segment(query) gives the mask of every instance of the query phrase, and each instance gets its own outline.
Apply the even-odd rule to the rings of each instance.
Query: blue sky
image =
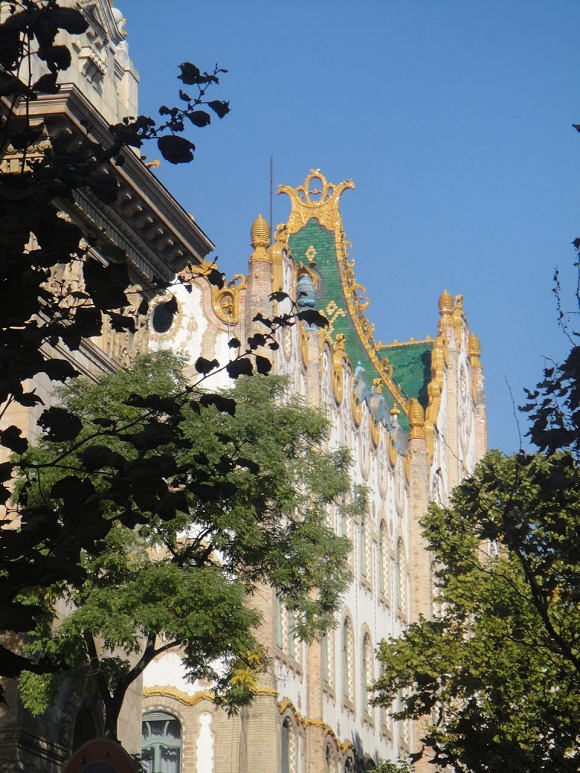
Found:
[[[565,307],[574,307],[573,239],[580,234],[578,176],[580,138],[570,125],[580,122],[578,91],[578,35],[580,31],[580,4],[575,0],[263,0],[127,0],[117,3],[127,18],[128,44],[141,77],[140,110],[153,115],[159,106],[177,99],[177,64],[188,60],[207,70],[217,63],[229,70],[213,97],[230,100],[231,112],[224,120],[189,135],[197,146],[196,161],[183,167],[163,163],[157,174],[216,244],[219,265],[228,275],[244,269],[250,252],[249,231],[255,216],[269,213],[269,158],[274,157],[274,184],[300,185],[311,168],[320,168],[332,183],[352,178],[357,188],[342,195],[342,214],[359,282],[366,285],[371,304],[367,312],[382,342],[435,335],[438,317],[437,300],[443,289],[462,294],[469,324],[481,339],[487,390],[490,446],[511,452],[520,445],[510,389],[516,404],[523,399],[522,389],[539,381],[546,357],[562,358],[568,343],[557,327],[551,277],[556,266],[562,271]],[[274,197],[274,223],[285,221],[289,210],[287,198]],[[146,151],[151,159],[159,155],[152,146]]]

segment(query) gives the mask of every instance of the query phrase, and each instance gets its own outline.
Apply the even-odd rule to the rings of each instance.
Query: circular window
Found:
[[[173,298],[168,301],[157,305],[153,311],[151,323],[154,331],[160,335],[169,331],[174,321],[177,310],[177,304]]]

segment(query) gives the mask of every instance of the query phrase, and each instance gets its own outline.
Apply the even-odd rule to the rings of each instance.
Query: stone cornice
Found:
[[[146,256],[153,271],[164,279],[170,279],[188,263],[200,263],[215,247],[203,231],[134,152],[127,150],[123,152],[125,163],[121,166],[112,165],[111,169],[117,178],[120,188],[117,202],[111,207],[100,202],[94,202],[108,221],[113,222],[121,216],[124,221],[147,247]],[[108,126],[96,109],[74,85],[64,84],[58,94],[43,96],[30,104],[30,117],[44,120],[50,137],[68,131],[72,142],[87,132],[84,127],[88,125],[90,138],[105,145],[109,142]],[[142,274],[144,266],[136,267]]]

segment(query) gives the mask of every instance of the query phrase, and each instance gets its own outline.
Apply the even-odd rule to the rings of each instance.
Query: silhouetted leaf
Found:
[[[86,19],[81,12],[75,9],[58,6],[52,10],[52,20],[58,27],[66,31],[72,35],[77,35],[81,34],[87,30],[89,25]]]
[[[228,347],[231,348],[237,348],[239,349],[241,347],[241,343],[238,338],[233,338],[228,341]]]
[[[189,112],[187,114],[188,119],[196,126],[201,128],[207,126],[211,121],[211,117],[207,112],[200,110],[197,111]]]
[[[196,361],[194,365],[197,372],[204,375],[219,367],[220,363],[217,359],[209,360],[203,357],[199,357]]]
[[[48,73],[42,76],[33,84],[32,89],[38,93],[49,94],[57,94],[60,90],[60,86],[57,82],[58,77],[58,73],[54,72],[55,73]]]
[[[274,292],[269,295],[269,300],[272,301],[277,302],[281,302],[290,298],[290,297],[287,292],[280,291],[276,291],[278,292]]]
[[[221,412],[235,416],[236,404],[235,400],[216,393],[215,394],[209,393],[204,393],[199,399],[200,404],[204,406],[213,406]]]
[[[256,355],[255,359],[256,363],[256,368],[258,372],[262,375],[266,375],[270,372],[272,368],[272,364],[270,360],[262,356]]]
[[[83,449],[82,455],[83,465],[88,472],[93,472],[100,469],[109,468],[119,469],[123,466],[124,460],[122,456],[106,446],[100,445],[92,445]]]
[[[63,408],[57,407],[52,407],[43,411],[38,421],[39,426],[43,428],[46,434],[47,440],[57,442],[72,440],[76,438],[82,429],[82,423],[78,416]]]
[[[158,147],[164,158],[172,164],[187,163],[193,160],[194,156],[195,145],[184,137],[173,135],[165,135],[157,139]]]
[[[209,102],[208,101],[208,106],[217,114],[220,119],[222,118],[230,111],[229,102],[226,101],[214,100]]]
[[[321,313],[314,309],[306,309],[301,311],[297,315],[298,319],[305,321],[309,325],[314,325],[320,327],[327,327],[330,321]]]
[[[39,46],[37,53],[38,57],[45,62],[51,71],[62,70],[68,69],[71,63],[71,55],[67,45],[49,45],[47,46]]]
[[[28,443],[27,439],[22,437],[22,433],[21,429],[13,425],[0,432],[0,443],[5,447],[18,454],[22,454],[28,449]]]
[[[226,370],[230,378],[235,379],[243,375],[252,375],[253,371],[253,367],[252,364],[248,358],[243,358],[231,361],[226,366]]]
[[[70,362],[65,360],[54,358],[50,358],[44,361],[43,365],[39,367],[39,372],[45,372],[51,380],[64,381],[68,378],[77,376],[78,372]]]
[[[96,307],[105,310],[122,308],[127,305],[127,299],[125,293],[131,283],[126,263],[112,263],[106,266],[95,259],[90,258],[83,264],[83,272],[86,289],[90,294]]]

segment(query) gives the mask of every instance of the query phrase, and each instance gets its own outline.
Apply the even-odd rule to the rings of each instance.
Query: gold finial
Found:
[[[409,421],[411,429],[410,434],[411,439],[425,439],[424,412],[422,406],[414,397],[409,400]]]
[[[442,317],[452,313],[454,308],[453,299],[450,293],[445,289],[439,298],[439,312]]]
[[[267,249],[270,243],[270,230],[267,221],[260,214],[252,225],[251,232],[251,244],[255,248],[250,258],[250,263],[256,262],[271,263],[272,259],[271,252]]]
[[[400,415],[400,410],[398,409],[396,405],[395,405],[391,408],[390,413],[392,416],[396,416]]]
[[[254,248],[263,247],[268,247],[270,243],[270,229],[268,224],[264,217],[260,214],[253,224],[251,230],[251,243]]]
[[[470,361],[472,366],[481,366],[479,358],[481,354],[481,345],[479,339],[475,333],[471,333],[469,337],[468,350]]]

